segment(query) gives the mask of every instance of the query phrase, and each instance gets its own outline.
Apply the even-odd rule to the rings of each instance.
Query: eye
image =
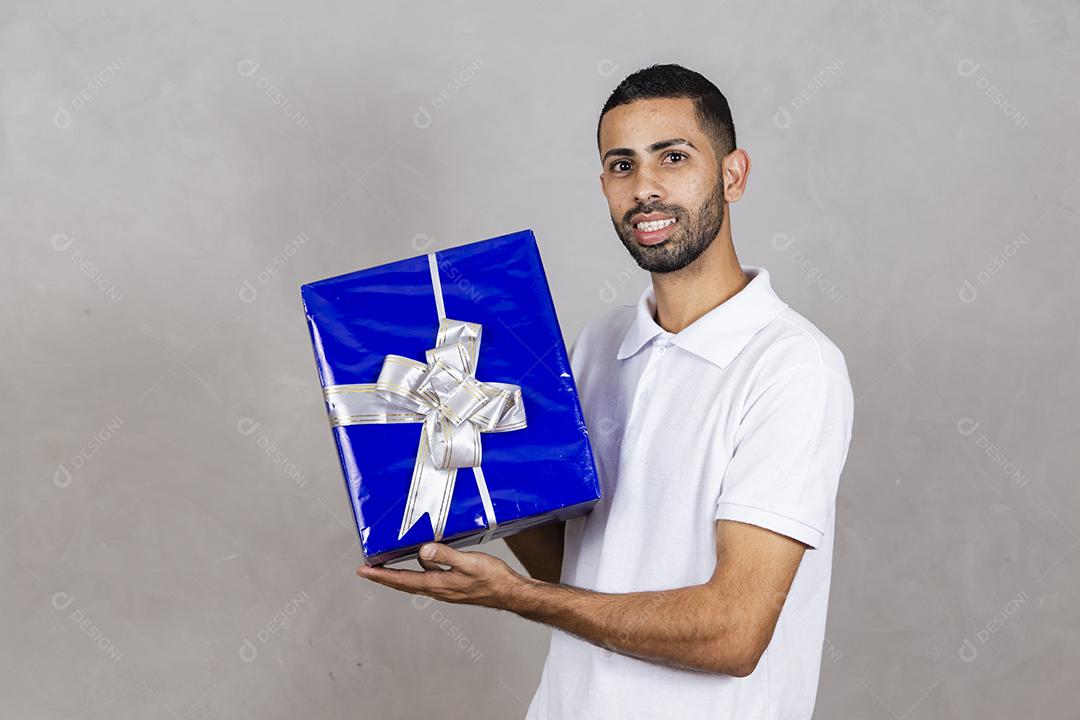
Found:
[[[688,157],[686,154],[678,151],[671,151],[665,155],[665,158],[670,158],[677,155],[678,158],[685,159]],[[678,161],[675,162],[678,164]]]
[[[618,173],[624,170],[621,166],[627,166],[625,170],[629,170],[630,162],[626,160],[615,160],[609,167],[612,171]]]

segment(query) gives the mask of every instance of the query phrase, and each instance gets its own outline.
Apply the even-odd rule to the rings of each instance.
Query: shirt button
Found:
[[[661,345],[656,348],[657,353],[661,355],[665,354],[667,350],[667,346]]]

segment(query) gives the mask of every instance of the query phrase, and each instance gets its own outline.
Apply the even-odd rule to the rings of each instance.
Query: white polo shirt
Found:
[[[741,291],[675,335],[664,330],[654,321],[655,297],[650,284],[635,306],[622,306],[587,324],[569,352],[604,492],[591,514],[567,522],[562,583],[612,594],[678,588],[708,581],[716,565],[716,520],[732,520],[758,525],[808,545],[769,645],[754,673],[745,678],[680,670],[614,653],[554,628],[541,680],[528,711],[527,720],[810,719],[815,701],[824,636],[832,560],[835,496],[851,437],[854,399],[843,354],[820,330],[775,295],[765,268],[742,266],[751,281]]]

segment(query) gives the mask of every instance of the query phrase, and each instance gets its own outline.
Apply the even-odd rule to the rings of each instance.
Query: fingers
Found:
[[[436,592],[444,589],[444,579],[441,573],[433,573],[410,570],[362,567],[358,570],[357,574],[383,585],[399,590],[416,593]]]
[[[488,557],[480,553],[461,552],[441,543],[426,543],[422,547],[417,559],[424,571],[363,566],[356,571],[358,575],[388,587],[403,591],[437,596],[452,588],[457,586],[471,574],[475,574],[482,566],[483,558]]]

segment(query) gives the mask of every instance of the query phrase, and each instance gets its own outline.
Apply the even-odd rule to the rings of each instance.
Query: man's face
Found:
[[[639,266],[650,272],[666,273],[685,268],[706,250],[719,233],[724,215],[725,202],[721,172],[710,141],[698,124],[692,100],[683,97],[639,100],[614,108],[603,116],[600,131],[600,149],[603,171],[600,177],[616,232]]]

